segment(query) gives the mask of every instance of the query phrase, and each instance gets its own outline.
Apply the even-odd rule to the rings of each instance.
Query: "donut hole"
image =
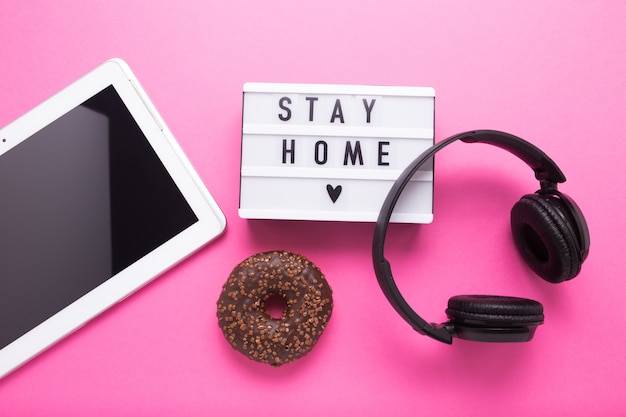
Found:
[[[282,318],[287,307],[287,302],[285,298],[279,294],[271,294],[264,302],[264,307],[272,319],[280,320]]]

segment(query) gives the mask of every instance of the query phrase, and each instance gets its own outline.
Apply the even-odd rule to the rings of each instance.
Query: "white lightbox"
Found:
[[[303,84],[245,83],[243,91],[243,119],[239,216],[243,218],[371,222],[375,222],[383,202],[394,181],[409,163],[434,143],[434,89],[427,87],[397,87]],[[427,164],[426,168],[417,172],[401,196],[391,218],[392,222],[429,223],[433,217],[433,164]]]

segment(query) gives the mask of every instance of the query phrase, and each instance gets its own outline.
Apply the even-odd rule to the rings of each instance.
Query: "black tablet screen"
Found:
[[[0,349],[8,344],[196,222],[197,218],[114,89],[110,86],[2,155],[0,161]]]

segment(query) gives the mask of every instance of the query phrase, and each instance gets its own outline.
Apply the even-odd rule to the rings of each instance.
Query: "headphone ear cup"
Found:
[[[446,313],[453,323],[468,323],[492,325],[500,325],[504,327],[511,327],[534,323],[538,324],[544,322],[543,308],[542,304],[536,301],[524,298],[503,296],[483,295],[459,295],[449,299]]]
[[[579,245],[572,226],[568,224],[568,216],[561,211],[558,198],[547,195],[530,194],[522,197],[513,207],[511,213],[511,226],[514,241],[521,255],[532,270],[538,275],[549,282],[558,283],[574,278],[580,271],[582,263]]]
[[[544,322],[543,307],[539,302],[523,298],[511,297],[476,295],[462,295],[450,298],[446,312],[450,320],[448,324],[453,327],[456,337],[467,340],[485,342],[526,342],[532,339],[537,327]]]

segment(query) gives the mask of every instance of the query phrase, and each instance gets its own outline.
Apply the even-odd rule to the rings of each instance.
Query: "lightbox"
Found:
[[[435,90],[429,87],[408,87],[302,84],[246,83],[243,89],[243,115],[239,215],[248,219],[273,219],[375,222],[385,197],[394,181],[409,163],[434,143],[434,112]],[[395,222],[430,223],[433,217],[433,163],[413,176],[397,205],[391,220]]]

